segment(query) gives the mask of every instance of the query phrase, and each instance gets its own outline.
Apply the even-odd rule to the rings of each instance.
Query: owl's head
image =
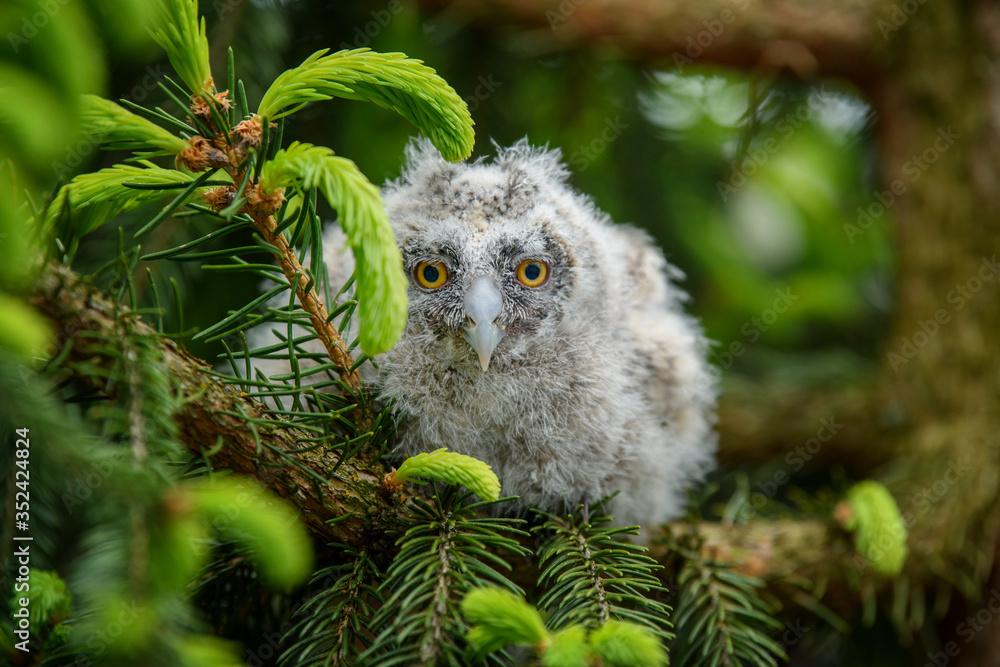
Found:
[[[485,373],[494,365],[512,362],[555,333],[566,318],[582,315],[607,287],[593,277],[606,274],[600,266],[608,250],[598,240],[607,221],[588,199],[573,191],[566,183],[568,173],[560,160],[560,152],[530,147],[524,139],[507,149],[498,149],[496,160],[456,164],[446,162],[428,141],[413,142],[407,151],[407,164],[400,178],[384,187],[387,208],[410,282],[410,331],[421,331],[451,355],[455,363],[479,364]]]

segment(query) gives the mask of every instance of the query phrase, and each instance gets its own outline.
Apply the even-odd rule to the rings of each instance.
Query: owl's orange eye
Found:
[[[434,261],[422,261],[417,266],[414,273],[417,281],[421,287],[428,289],[435,289],[444,285],[448,278],[448,272],[446,267],[442,263]]]
[[[544,261],[533,259],[528,259],[521,262],[517,270],[517,278],[523,284],[529,287],[538,287],[545,283],[548,277],[549,267]]]

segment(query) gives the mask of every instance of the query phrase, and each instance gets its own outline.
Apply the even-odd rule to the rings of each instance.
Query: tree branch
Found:
[[[317,538],[358,547],[372,546],[400,525],[408,496],[402,491],[389,492],[382,483],[385,467],[355,456],[333,472],[341,453],[325,447],[290,453],[303,448],[302,441],[314,435],[266,414],[264,405],[215,379],[208,365],[190,355],[174,341],[163,336],[123,306],[113,304],[107,297],[64,266],[50,265],[38,282],[31,302],[56,325],[63,348],[69,344],[68,362],[81,361],[108,367],[117,362],[101,348],[102,340],[92,334],[113,335],[119,326],[125,326],[134,334],[159,338],[165,368],[175,380],[178,393],[187,398],[177,419],[183,444],[194,456],[204,458],[213,468],[233,470],[252,477],[289,502],[299,511],[304,522]],[[274,423],[272,428],[260,427],[261,423]],[[115,391],[102,386],[96,388],[111,393]]]
[[[817,464],[841,463],[856,474],[866,474],[891,459],[896,452],[885,436],[894,427],[889,416],[879,414],[871,398],[875,390],[871,382],[818,387],[772,381],[729,381],[720,399],[717,429],[720,436],[719,464],[724,465],[757,464],[770,459]]]
[[[480,24],[495,30],[498,24],[540,28],[531,35],[541,48],[571,48],[585,43],[622,51],[648,61],[667,60],[670,64],[713,63],[739,67],[789,68],[801,76],[836,75],[863,82],[874,75],[872,67],[877,61],[875,45],[885,43],[877,30],[884,3],[861,0],[837,2],[813,2],[809,0],[711,0],[695,3],[679,0],[497,0],[493,2],[424,0],[423,5],[446,10],[451,19]]]

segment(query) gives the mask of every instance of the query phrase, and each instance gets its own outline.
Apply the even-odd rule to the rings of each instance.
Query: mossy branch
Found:
[[[302,442],[315,435],[265,414],[266,406],[216,379],[208,365],[190,355],[173,340],[160,336],[164,367],[177,384],[177,393],[188,398],[177,418],[179,439],[192,454],[205,460],[212,468],[232,470],[253,477],[292,504],[316,539],[326,542],[336,542],[358,547],[377,545],[387,531],[402,528],[408,496],[404,490],[386,494],[381,481],[388,470],[378,462],[369,463],[356,456],[338,466],[341,453],[327,448],[303,449]],[[114,304],[106,296],[64,266],[50,265],[38,282],[31,302],[56,325],[61,349],[54,354],[65,354],[67,362],[82,361],[91,365],[110,366],[116,361],[88,333],[113,333],[120,318],[132,318],[131,327],[141,335],[158,336],[157,332],[123,306]],[[103,391],[114,391],[102,386],[94,388]]]

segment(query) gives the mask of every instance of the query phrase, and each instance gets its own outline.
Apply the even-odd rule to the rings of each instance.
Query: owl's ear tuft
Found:
[[[449,180],[456,172],[456,165],[445,160],[430,140],[424,137],[412,138],[405,149],[406,161],[400,177],[394,181],[386,184],[386,191],[409,185],[414,185],[423,190],[429,190],[432,182],[442,180]]]
[[[565,183],[569,176],[569,172],[562,160],[562,153],[558,148],[549,149],[547,144],[543,146],[532,146],[526,137],[519,140],[509,147],[503,148],[493,142],[497,152],[496,164],[505,170],[513,172],[523,172],[534,180],[542,182]]]

